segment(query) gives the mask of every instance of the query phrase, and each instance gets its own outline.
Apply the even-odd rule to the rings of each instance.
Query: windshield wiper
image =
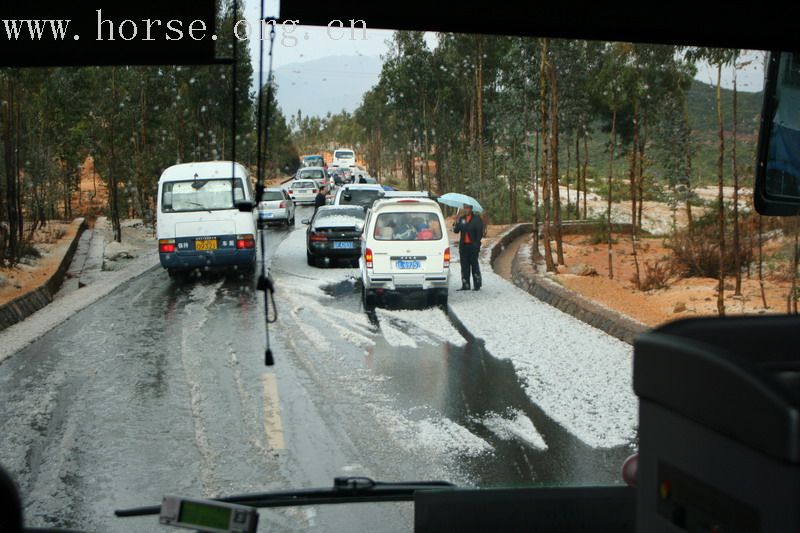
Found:
[[[444,481],[379,482],[366,477],[335,477],[333,487],[271,492],[237,495],[210,499],[216,501],[239,504],[259,508],[349,503],[412,501],[416,492],[426,490],[455,488],[454,484]],[[128,517],[158,515],[161,510],[161,505],[118,510],[114,511],[116,517]]]
[[[211,209],[210,209],[202,204],[201,204],[197,202],[187,201],[186,204],[193,205],[199,207],[204,210],[205,210],[209,213],[212,213]]]

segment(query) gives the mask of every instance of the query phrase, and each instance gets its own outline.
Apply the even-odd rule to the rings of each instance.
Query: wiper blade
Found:
[[[210,499],[216,501],[239,504],[259,508],[349,503],[389,502],[412,501],[416,492],[429,490],[455,488],[454,484],[443,481],[378,482],[367,477],[335,477],[333,487],[236,495]],[[154,515],[160,514],[161,505],[118,510],[114,512],[116,517],[128,517]]]

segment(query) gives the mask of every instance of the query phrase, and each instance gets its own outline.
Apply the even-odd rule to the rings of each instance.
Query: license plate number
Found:
[[[334,249],[353,249],[354,247],[354,243],[349,241],[334,241]]]
[[[206,240],[195,240],[195,251],[203,251],[216,250],[218,246],[217,245],[217,239],[210,239]]]
[[[421,265],[420,261],[397,261],[395,266],[399,269],[409,270],[414,269],[420,269]]]
[[[274,217],[274,213],[270,212],[266,213],[265,212],[265,217],[268,218],[272,218]]]

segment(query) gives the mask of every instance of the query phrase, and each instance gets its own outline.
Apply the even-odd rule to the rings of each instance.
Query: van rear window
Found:
[[[407,212],[405,213],[382,213],[377,216],[373,237],[380,241],[405,241],[440,240],[443,236],[442,229],[439,217],[436,213]]]
[[[162,192],[162,208],[164,212],[181,212],[235,209],[234,201],[245,200],[242,180],[238,178],[234,180],[228,179],[198,179],[163,183]]]

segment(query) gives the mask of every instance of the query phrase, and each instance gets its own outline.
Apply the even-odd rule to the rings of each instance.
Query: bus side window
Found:
[[[173,194],[172,191],[172,184],[165,184],[163,188],[162,199],[162,207],[164,211],[171,211],[172,209]]]

